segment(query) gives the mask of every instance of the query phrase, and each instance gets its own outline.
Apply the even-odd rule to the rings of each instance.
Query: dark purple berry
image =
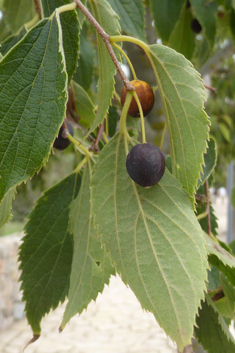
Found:
[[[191,22],[191,28],[193,31],[194,32],[198,34],[201,32],[202,28],[202,27],[201,25],[197,19],[193,19]]]
[[[158,183],[162,177],[164,173],[165,169],[165,159],[163,153],[159,149],[159,148],[152,144],[148,143],[141,143],[143,144],[138,144],[133,147],[130,151],[127,157],[126,161],[126,165],[127,171],[130,177],[139,185],[143,187],[149,187],[154,185]]]
[[[67,148],[70,144],[71,142],[68,138],[64,138],[63,135],[63,133],[64,129],[63,124],[60,128],[58,136],[55,140],[53,146],[55,148],[59,150],[63,150]],[[73,136],[73,130],[72,126],[68,120],[65,120],[69,133]]]

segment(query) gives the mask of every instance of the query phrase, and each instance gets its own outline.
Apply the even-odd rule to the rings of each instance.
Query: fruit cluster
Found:
[[[129,175],[137,184],[143,187],[150,187],[158,183],[162,177],[164,173],[165,169],[165,160],[164,156],[158,147],[152,144],[148,143],[136,144],[133,148],[132,148],[127,156],[126,163],[126,168]],[[152,110],[154,103],[154,94],[150,86],[146,82],[138,80],[134,80],[130,82],[134,86],[141,105],[143,112],[144,117]],[[133,96],[128,112],[128,114],[134,117],[140,117],[139,108],[136,101]],[[127,95],[126,88],[123,88],[121,95],[121,102],[123,106]]]

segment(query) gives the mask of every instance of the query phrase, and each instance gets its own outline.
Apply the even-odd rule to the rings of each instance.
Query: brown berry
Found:
[[[154,103],[154,94],[152,89],[145,81],[135,80],[134,80],[130,82],[135,88],[136,92],[141,104],[143,112],[143,115],[146,116],[152,110]],[[138,106],[136,101],[134,97],[133,96],[128,112],[128,114],[133,117],[140,117],[140,114]],[[121,102],[122,106],[124,105],[126,97],[127,92],[126,87],[124,87],[121,94]]]

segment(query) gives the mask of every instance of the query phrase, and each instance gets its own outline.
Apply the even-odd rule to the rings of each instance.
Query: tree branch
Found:
[[[109,39],[110,37],[91,14],[88,9],[84,6],[80,0],[73,0],[73,2],[75,2],[77,6],[84,14],[94,27],[98,33],[101,37],[110,55],[125,86],[128,92],[129,91],[135,91],[135,88],[133,87],[123,71],[116,57]]]
[[[210,201],[209,184],[208,179],[206,179],[205,184],[206,203],[207,222],[207,232],[210,237],[211,231],[211,227],[210,210]]]
[[[39,5],[39,0],[34,0],[36,11],[38,13],[39,17],[40,20],[42,17],[40,3]]]

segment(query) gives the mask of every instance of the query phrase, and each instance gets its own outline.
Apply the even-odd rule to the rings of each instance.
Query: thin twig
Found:
[[[217,89],[215,88],[204,84],[204,87],[209,90],[213,92],[213,93],[217,93]]]
[[[220,289],[219,291],[215,293],[211,299],[212,299],[212,301],[216,302],[217,301],[225,296],[223,289]]]
[[[101,138],[103,134],[104,130],[104,124],[105,120],[103,119],[102,123],[100,125],[96,140],[94,145],[92,146],[96,149],[94,150],[99,150],[99,149],[98,145]]]
[[[210,201],[209,184],[208,179],[206,179],[205,184],[206,203],[207,222],[207,232],[210,237],[211,234],[211,227],[210,210]]]
[[[131,84],[121,67],[111,45],[110,41],[110,37],[91,14],[88,9],[84,6],[80,0],[73,0],[76,4],[78,8],[82,11],[87,18],[92,24],[98,33],[101,37],[110,55],[125,86],[128,92],[129,91],[135,91],[135,89]]]
[[[36,11],[38,13],[39,17],[40,20],[42,17],[40,3],[39,5],[39,0],[34,0]]]

